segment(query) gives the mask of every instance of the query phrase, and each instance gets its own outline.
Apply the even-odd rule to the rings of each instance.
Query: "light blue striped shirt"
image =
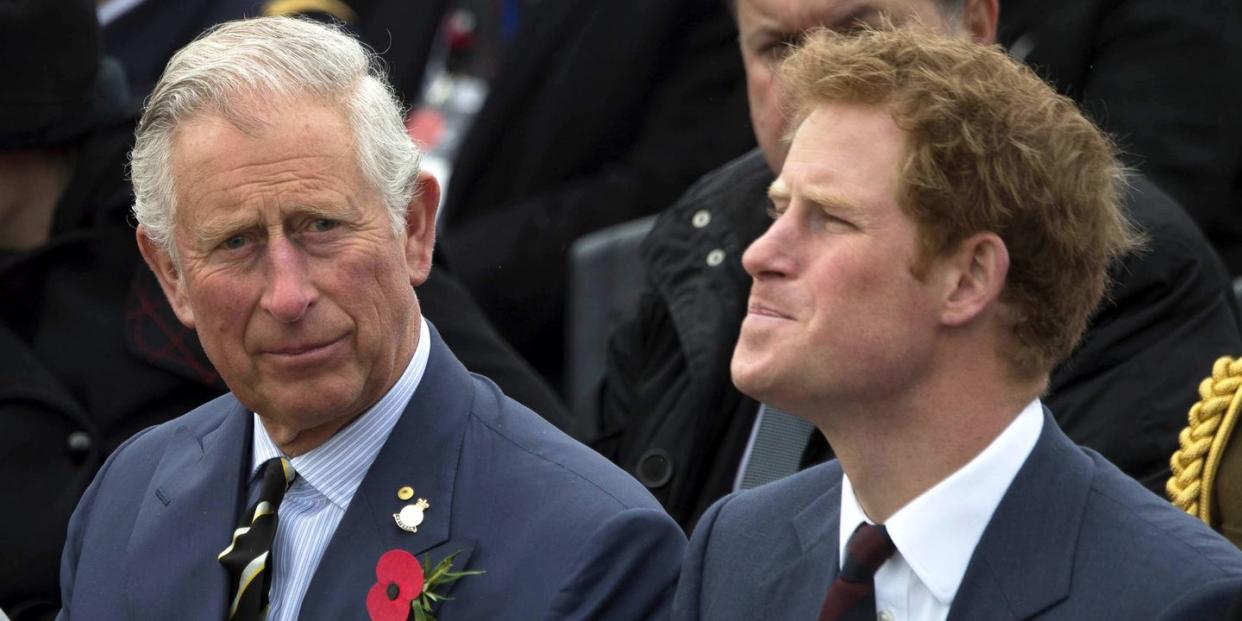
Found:
[[[278,509],[279,520],[274,543],[275,570],[272,576],[269,621],[295,620],[298,616],[303,598],[327,545],[364,477],[408,403],[423,376],[430,353],[430,336],[426,322],[420,318],[419,340],[414,354],[405,371],[390,391],[370,409],[318,447],[290,460],[297,475]],[[254,423],[251,480],[252,487],[256,484],[258,468],[269,459],[284,455],[268,435],[256,413]]]

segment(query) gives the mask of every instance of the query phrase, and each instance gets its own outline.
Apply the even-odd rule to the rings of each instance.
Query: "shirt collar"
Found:
[[[974,551],[997,506],[1037,442],[1043,427],[1042,403],[1037,399],[1027,405],[1011,423],[975,458],[894,513],[884,524],[899,553],[919,579],[942,604],[949,605],[955,596]],[[844,560],[846,543],[860,522],[871,523],[858,503],[848,476],[843,476],[839,530],[839,559]]]
[[[414,354],[402,375],[390,390],[373,406],[322,444],[302,455],[290,459],[297,476],[293,485],[303,482],[318,491],[341,510],[345,510],[395,424],[400,418],[421,380],[429,359],[431,338],[426,321],[420,317],[419,337]],[[256,413],[254,413],[251,478],[257,476],[259,467],[269,459],[284,455],[271,439]]]

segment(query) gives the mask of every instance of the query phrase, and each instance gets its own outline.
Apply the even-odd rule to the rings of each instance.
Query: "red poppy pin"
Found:
[[[436,621],[432,613],[432,606],[439,601],[453,599],[436,593],[437,587],[452,583],[466,576],[484,574],[481,570],[452,572],[453,561],[460,551],[452,553],[428,571],[409,551],[394,549],[383,554],[377,563],[375,570],[377,582],[368,591],[366,602],[371,621],[407,621],[412,613],[415,621]]]

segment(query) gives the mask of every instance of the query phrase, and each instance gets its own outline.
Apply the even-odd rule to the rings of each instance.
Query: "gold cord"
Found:
[[[1200,400],[1190,408],[1188,425],[1179,434],[1180,447],[1171,458],[1172,475],[1166,486],[1166,492],[1175,506],[1211,525],[1212,494],[1218,467],[1228,439],[1237,420],[1242,398],[1242,359],[1221,356],[1213,365],[1212,375],[1199,384]]]

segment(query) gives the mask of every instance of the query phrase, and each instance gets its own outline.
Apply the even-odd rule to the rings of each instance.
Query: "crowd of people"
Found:
[[[0,102],[0,494],[9,509],[0,538],[0,613],[12,619],[997,619],[1227,619],[1242,615],[1242,499],[1212,489],[1242,489],[1242,449],[1229,442],[1238,407],[1230,409],[1202,475],[1177,464],[1179,506],[1168,501],[1180,432],[1218,357],[1242,354],[1236,284],[1242,263],[1242,8],[1227,0],[1034,3],[1026,0],[442,0],[14,1],[0,11],[0,48],[13,63]],[[645,282],[625,320],[607,336],[606,372],[584,402],[566,403],[570,245],[583,235],[654,215],[634,265]],[[474,71],[487,97],[469,113],[441,180],[424,164],[426,93],[444,72]]]

